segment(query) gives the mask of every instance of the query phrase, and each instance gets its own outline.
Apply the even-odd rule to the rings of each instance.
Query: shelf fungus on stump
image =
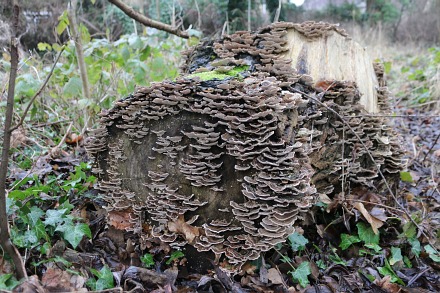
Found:
[[[293,30],[308,41],[335,35],[345,40],[346,34],[334,25],[308,22],[303,24],[275,23],[256,32],[238,32],[216,41],[204,42],[186,53],[186,62],[182,69],[182,75],[173,81],[166,81],[139,88],[127,98],[117,101],[111,110],[101,114],[100,127],[94,130],[86,148],[95,158],[95,171],[99,176],[99,187],[108,202],[108,210],[127,210],[131,211],[132,231],[159,239],[176,246],[190,244],[199,251],[209,251],[236,267],[281,243],[299,226],[304,215],[316,202],[320,194],[331,196],[358,186],[373,188],[381,183],[377,167],[387,176],[394,176],[401,168],[401,151],[394,135],[382,117],[368,116],[360,103],[361,95],[355,81],[341,80],[314,82],[311,76],[298,71],[287,54],[294,44],[289,43],[287,36]],[[382,80],[382,74],[378,74],[379,82],[376,92],[379,110],[386,110],[388,94]],[[374,156],[374,163],[354,134],[327,107],[331,108],[345,118]],[[326,107],[309,97],[318,97]]]

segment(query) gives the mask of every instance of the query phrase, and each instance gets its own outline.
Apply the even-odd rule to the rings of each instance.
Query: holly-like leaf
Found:
[[[290,273],[294,281],[299,283],[302,287],[306,287],[309,283],[308,277],[311,273],[309,262],[302,262],[295,271],[294,271]]]
[[[361,240],[358,236],[345,234],[343,234],[345,233],[341,234],[341,242],[339,246],[342,250],[344,250],[351,246],[352,244],[356,243],[361,242]]]
[[[84,223],[78,223],[69,230],[65,230],[63,235],[64,239],[68,241],[72,246],[75,249],[78,245],[84,236],[86,236],[90,238],[92,237],[91,232],[91,231],[88,225]]]
[[[358,229],[358,235],[361,240],[366,244],[379,244],[379,233],[377,234],[375,234],[372,228],[366,224],[362,222],[360,222],[356,225]]]
[[[302,235],[297,232],[295,232],[288,236],[288,237],[292,250],[296,252],[296,251],[300,251],[304,250],[306,245],[308,242],[308,240]]]
[[[389,262],[391,266],[401,261],[403,261],[403,257],[401,253],[401,249],[398,247],[391,247],[391,259],[390,257]]]

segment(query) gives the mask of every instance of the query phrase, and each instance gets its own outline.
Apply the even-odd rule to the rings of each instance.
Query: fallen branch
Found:
[[[121,0],[107,0],[116,6],[123,11],[126,15],[144,25],[150,27],[170,33],[183,38],[189,38],[188,33],[179,29],[178,27],[174,27],[170,25],[157,21],[151,19],[143,15],[136,11],[131,7],[127,5]]]

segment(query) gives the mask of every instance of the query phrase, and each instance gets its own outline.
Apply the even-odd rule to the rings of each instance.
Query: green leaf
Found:
[[[104,266],[99,272],[96,272],[96,269],[94,273],[98,278],[94,289],[97,291],[113,288],[114,286],[114,282],[113,275],[111,271],[108,266]]]
[[[295,232],[288,236],[288,238],[291,247],[294,252],[304,250],[306,245],[308,242],[308,240],[302,235],[297,232]]]
[[[290,273],[294,281],[299,283],[302,287],[306,287],[309,283],[308,277],[311,273],[309,262],[302,262],[295,271],[294,271]]]
[[[62,34],[69,24],[69,22],[67,10],[65,10],[62,15],[60,15],[58,19],[59,21],[58,26],[57,24],[56,31],[59,36],[60,35]]]
[[[173,261],[182,257],[184,257],[184,253],[181,251],[178,250],[174,251],[171,255],[169,260],[167,260],[166,264],[171,264]]]
[[[390,265],[392,266],[397,263],[401,261],[403,261],[403,257],[401,253],[401,249],[397,247],[391,247],[391,258],[389,260]]]
[[[30,213],[27,215],[30,221],[30,224],[35,225],[36,225],[37,221],[41,221],[41,217],[44,215],[44,211],[39,208],[36,206],[32,206],[30,209]]]
[[[361,222],[356,225],[358,229],[358,235],[361,240],[366,244],[379,244],[379,234],[376,235],[370,225],[368,225],[362,222]]]
[[[425,245],[424,248],[426,252],[429,256],[434,262],[440,262],[440,257],[438,253],[434,249],[431,245]]]
[[[400,284],[401,285],[405,286],[405,283],[399,278],[390,265],[388,261],[388,260],[385,259],[385,266],[383,267],[378,267],[378,272],[384,276],[388,276],[392,277],[390,278],[391,282]]]
[[[20,201],[25,199],[31,194],[27,191],[18,190],[14,190],[8,193],[8,198],[9,198],[16,200],[20,200]]]
[[[38,43],[37,47],[39,51],[47,51],[45,50],[50,51],[52,49],[51,45],[47,43],[39,42],[41,43]]]
[[[401,171],[400,174],[401,181],[406,182],[412,183],[413,181],[413,179],[410,173],[410,172],[405,171]]]
[[[86,236],[90,238],[92,237],[91,232],[91,231],[88,225],[84,223],[79,223],[72,227],[72,230],[65,230],[63,236],[63,238],[69,242],[72,246],[75,249],[78,245],[84,236]]]
[[[36,235],[38,239],[42,239],[42,238],[46,240],[47,241],[51,240],[50,239],[46,231],[46,228],[42,221],[39,219],[38,219],[33,229],[34,230]]]
[[[388,61],[387,62],[383,62],[384,68],[384,70],[385,74],[389,74],[391,70],[392,62]]]
[[[67,212],[67,209],[60,209],[56,210],[52,209],[50,209],[46,211],[46,218],[44,222],[45,225],[50,225],[54,227],[57,227],[60,223],[64,221],[64,217],[66,212]]]
[[[417,228],[413,222],[412,221],[408,221],[403,227],[404,236],[408,239],[412,239],[416,237],[417,232]]]
[[[345,234],[343,234],[345,233],[341,234],[341,242],[339,246],[342,250],[344,250],[351,246],[352,244],[357,243],[361,241],[359,237],[357,236]]]
[[[375,250],[373,251],[377,253],[380,252],[382,250],[382,246],[381,248],[378,244],[368,243],[364,245],[366,247],[370,249]]]
[[[149,268],[155,265],[154,258],[153,260],[153,255],[148,253],[146,254],[145,254],[140,258],[142,262],[145,266],[145,267]]]
[[[73,97],[78,96],[81,94],[82,90],[82,82],[80,78],[76,76],[74,76],[69,79],[69,81],[64,85],[63,90],[63,94],[69,97]]]

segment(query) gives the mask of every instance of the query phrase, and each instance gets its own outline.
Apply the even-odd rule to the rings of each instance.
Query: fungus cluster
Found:
[[[379,180],[377,166],[385,173],[397,173],[401,168],[399,148],[389,127],[384,124],[383,118],[366,116],[359,102],[360,95],[354,82],[336,80],[320,100],[326,107],[310,98],[316,91],[309,76],[298,74],[282,54],[288,50],[285,37],[289,29],[296,29],[306,37],[313,38],[332,33],[344,33],[334,25],[307,22],[303,24],[277,23],[255,32],[238,32],[214,42],[206,42],[186,53],[186,62],[182,69],[183,75],[174,81],[167,81],[140,88],[132,95],[115,103],[111,110],[101,114],[100,127],[93,132],[86,149],[95,157],[95,171],[99,176],[99,188],[108,200],[108,210],[132,210],[132,230],[147,236],[153,236],[177,246],[191,244],[199,251],[210,251],[237,267],[246,261],[258,258],[261,253],[284,241],[314,204],[321,193],[331,196],[336,192],[359,185],[371,187]],[[371,161],[355,136],[327,107],[331,108],[345,118],[374,155],[375,161]],[[222,77],[202,81],[196,74],[205,72],[217,73]],[[386,88],[380,87],[379,96],[384,106],[387,98]],[[233,75],[223,75],[238,67],[247,69]],[[341,186],[341,179],[349,183]]]

